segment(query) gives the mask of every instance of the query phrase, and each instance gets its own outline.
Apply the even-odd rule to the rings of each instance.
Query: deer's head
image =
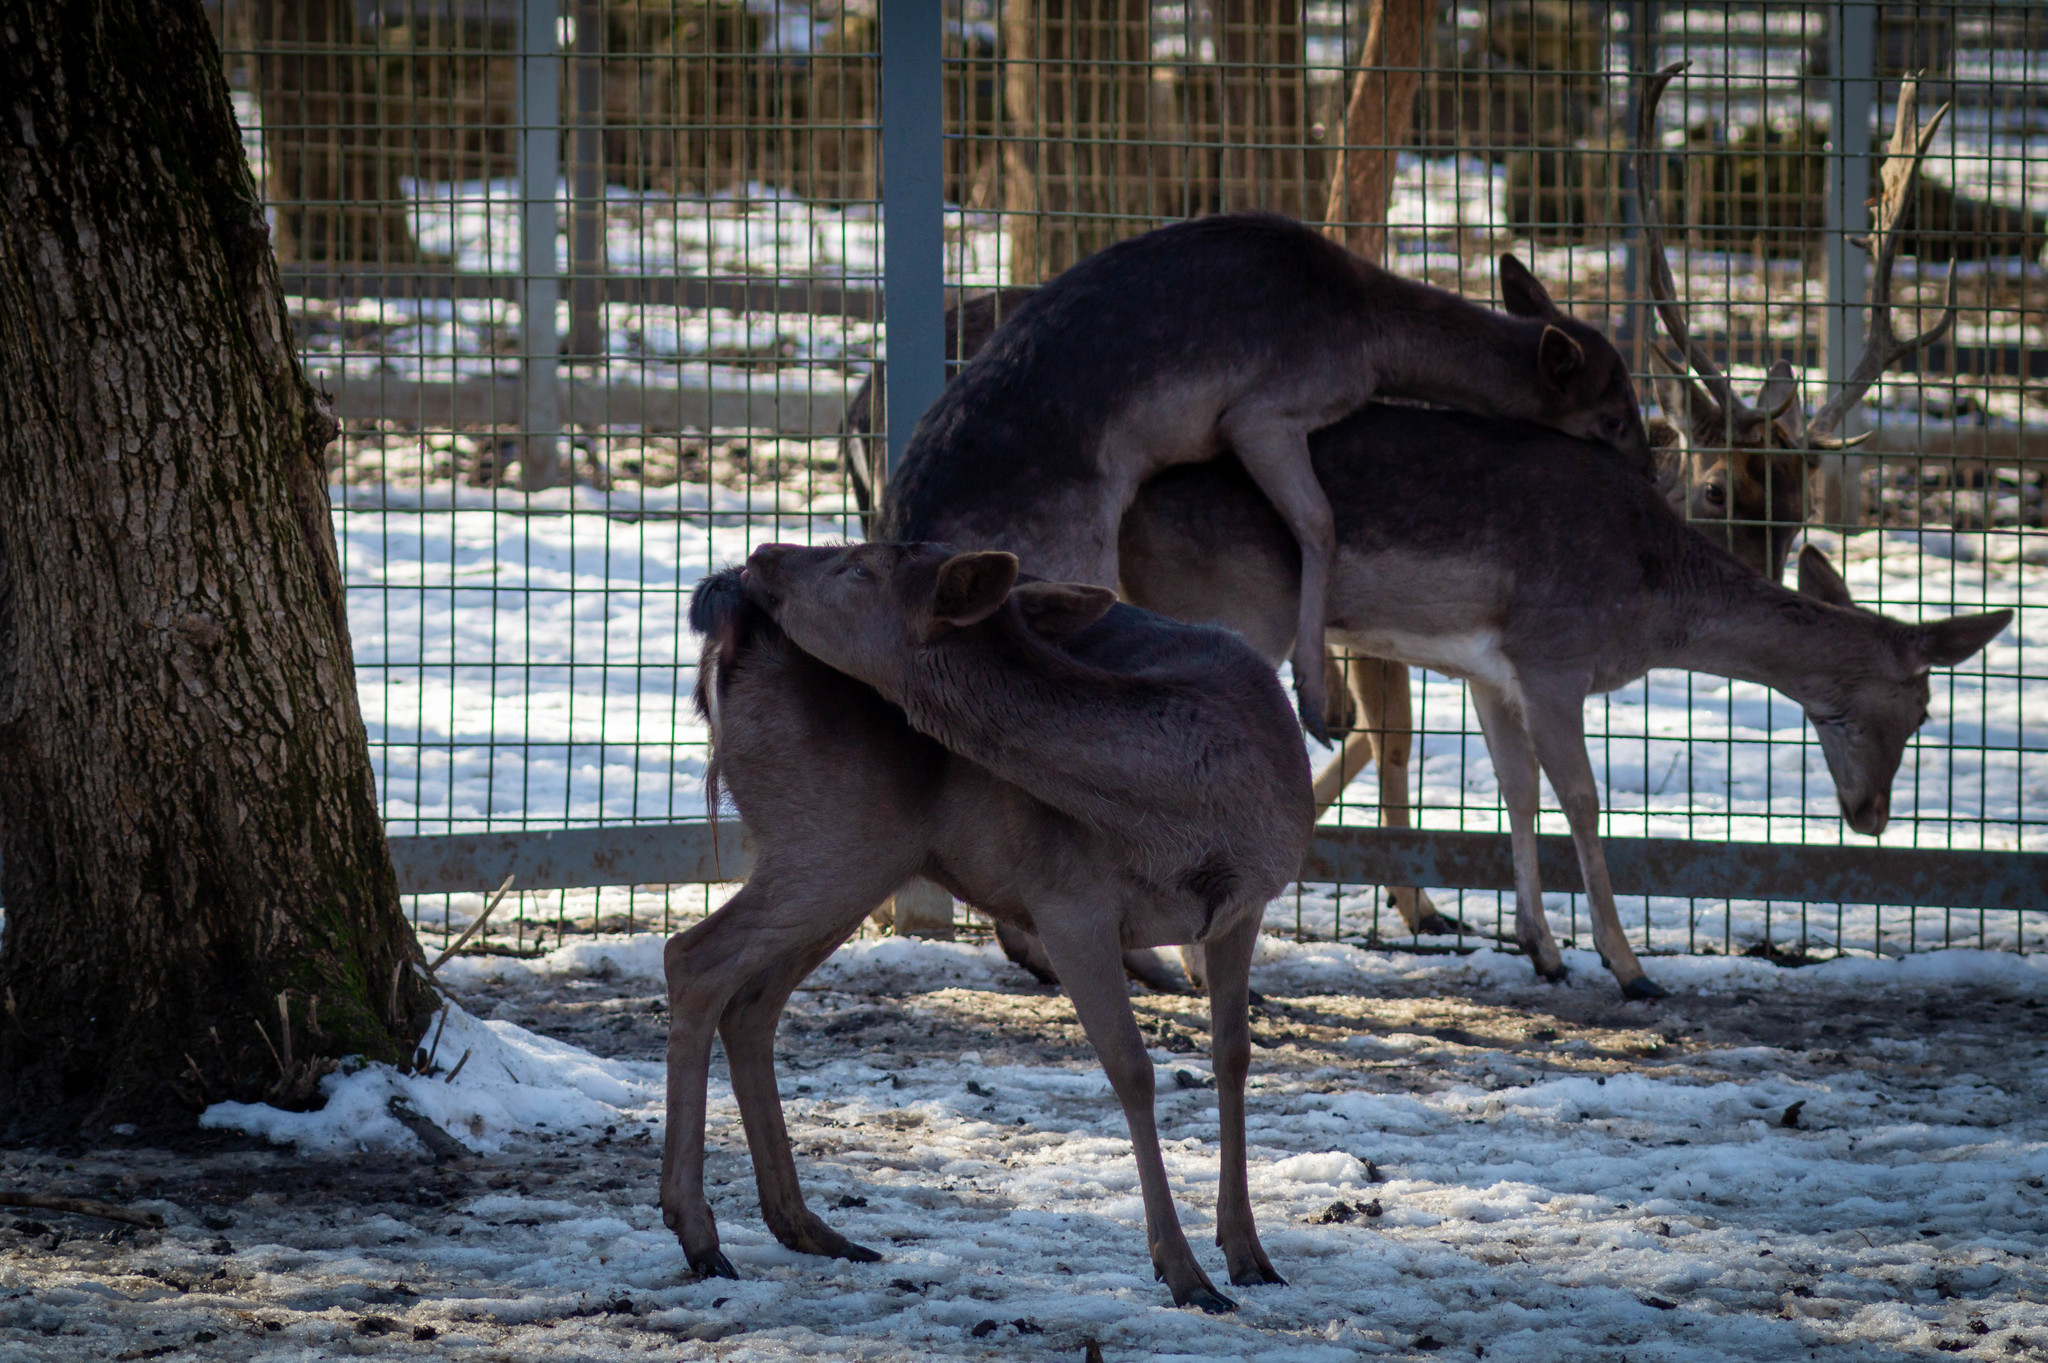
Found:
[[[1947,307],[1935,325],[1902,342],[1891,329],[1891,276],[1899,246],[1899,223],[1908,210],[1921,162],[1947,107],[1939,109],[1924,131],[1918,129],[1915,81],[1902,84],[1895,127],[1882,173],[1884,190],[1869,244],[1878,259],[1870,290],[1869,339],[1848,381],[1810,420],[1800,405],[1793,370],[1783,360],[1773,366],[1754,403],[1746,402],[1690,332],[1664,246],[1656,189],[1660,159],[1654,140],[1655,112],[1664,90],[1690,64],[1680,61],[1651,78],[1643,100],[1638,135],[1636,189],[1651,295],[1677,356],[1650,349],[1659,403],[1678,438],[1662,456],[1660,476],[1670,499],[1697,529],[1773,580],[1781,578],[1791,544],[1817,503],[1821,457],[1859,442],[1835,437],[1839,424],[1887,368],[1944,333],[1954,320],[1954,272]]]
[[[1000,551],[957,553],[936,544],[865,543],[840,547],[762,546],[747,560],[746,588],[798,647],[832,667],[870,685],[894,701],[903,697],[908,672],[917,653],[990,619],[1014,604],[1022,626],[1051,637],[1074,632],[1100,619],[1116,603],[1113,591],[1075,583],[1019,582],[1017,557]]]
[[[1928,717],[1931,668],[1956,666],[1978,652],[2009,624],[2014,614],[2008,609],[1908,626],[1862,610],[1852,601],[1846,585],[1822,552],[1808,544],[1799,557],[1799,591],[1828,604],[1854,610],[1883,623],[1886,647],[1877,651],[1870,664],[1838,680],[1825,704],[1806,705],[1835,785],[1843,817],[1857,832],[1873,836],[1882,832],[1889,820],[1891,787],[1908,741]]]
[[[1513,316],[1544,323],[1539,335],[1536,359],[1539,406],[1530,419],[1571,435],[1611,447],[1631,465],[1649,473],[1655,466],[1651,447],[1625,361],[1601,331],[1559,309],[1535,276],[1512,254],[1500,258],[1500,279],[1504,309]]]

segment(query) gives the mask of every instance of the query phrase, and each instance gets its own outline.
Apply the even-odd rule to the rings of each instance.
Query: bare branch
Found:
[[[140,1212],[100,1202],[63,1196],[47,1194],[0,1191],[0,1205],[70,1213],[157,1229],[164,1228],[162,1215],[152,1212]]]
[[[511,888],[516,876],[509,873],[487,903],[481,914],[471,923],[454,943],[443,951],[426,969],[430,977],[482,928]]]

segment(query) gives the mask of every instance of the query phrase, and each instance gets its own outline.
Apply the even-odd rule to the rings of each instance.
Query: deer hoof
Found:
[[[1237,1303],[1207,1285],[1198,1285],[1184,1295],[1176,1293],[1175,1306],[1194,1306],[1209,1314],[1224,1314],[1237,1310]]]
[[[1625,998],[1632,1000],[1648,1000],[1668,997],[1668,991],[1646,976],[1642,976],[1623,985],[1622,990]]]
[[[770,1226],[784,1246],[797,1252],[832,1258],[840,1258],[855,1262],[879,1262],[882,1256],[878,1252],[853,1242],[832,1229],[814,1214],[806,1212],[798,1225],[785,1234],[782,1229]]]
[[[1304,730],[1321,745],[1327,747],[1333,746],[1324,712],[1324,705],[1312,704],[1301,687],[1296,686],[1297,708]]]
[[[1554,969],[1548,970],[1543,969],[1539,963],[1535,968],[1539,978],[1552,985],[1562,985],[1568,981],[1570,972],[1568,966],[1561,961]]]
[[[1438,911],[1433,911],[1418,922],[1413,931],[1419,935],[1476,935],[1472,929],[1460,920],[1449,917]]]
[[[690,1267],[699,1279],[715,1277],[738,1280],[739,1274],[721,1250],[713,1249],[705,1253],[689,1252],[688,1257]]]
[[[1286,1285],[1286,1280],[1274,1270],[1261,1252],[1255,1261],[1232,1268],[1231,1281],[1235,1286]]]

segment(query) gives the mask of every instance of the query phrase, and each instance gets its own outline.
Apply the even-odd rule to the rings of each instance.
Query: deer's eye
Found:
[[[1719,509],[1726,505],[1726,489],[1717,483],[1708,483],[1702,489],[1702,496],[1709,505]]]
[[[1602,422],[1602,428],[1607,434],[1618,436],[1623,431],[1624,423],[1620,417],[1611,415],[1604,418]]]
[[[858,580],[868,580],[873,575],[866,567],[857,561],[851,561],[844,565],[840,571]]]

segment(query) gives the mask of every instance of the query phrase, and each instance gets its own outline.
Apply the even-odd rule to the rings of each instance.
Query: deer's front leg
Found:
[[[1560,983],[1568,974],[1543,912],[1537,859],[1536,822],[1540,796],[1540,777],[1536,754],[1516,701],[1494,685],[1476,680],[1468,681],[1509,817],[1516,888],[1516,937],[1541,978]]]
[[[1235,1310],[1235,1303],[1219,1293],[1197,1263],[1176,1215],[1157,1138],[1152,1063],[1129,1005],[1117,934],[1117,915],[1098,905],[1066,905],[1045,911],[1033,910],[1039,935],[1125,1112],[1145,1206],[1148,1241],[1156,1273],[1167,1283],[1176,1305],[1195,1305],[1211,1313]]]
[[[1668,992],[1647,977],[1620,925],[1599,834],[1599,795],[1584,740],[1583,695],[1561,694],[1530,697],[1528,723],[1535,752],[1559,797],[1572,834],[1590,902],[1596,946],[1628,999],[1662,998]]]
[[[1251,1053],[1248,1018],[1249,970],[1261,925],[1257,910],[1239,927],[1207,941],[1205,950],[1212,1028],[1212,1060],[1218,1097],[1220,1132],[1220,1159],[1216,1241],[1223,1249],[1233,1285],[1284,1284],[1259,1243],[1249,1197],[1245,1124],[1245,1088]]]
[[[1224,422],[1224,434],[1245,468],[1296,537],[1301,551],[1300,593],[1294,648],[1290,659],[1302,723],[1313,737],[1327,745],[1325,666],[1325,624],[1329,583],[1335,551],[1334,517],[1326,496],[1315,477],[1307,443],[1307,427],[1282,417],[1249,415]]]

